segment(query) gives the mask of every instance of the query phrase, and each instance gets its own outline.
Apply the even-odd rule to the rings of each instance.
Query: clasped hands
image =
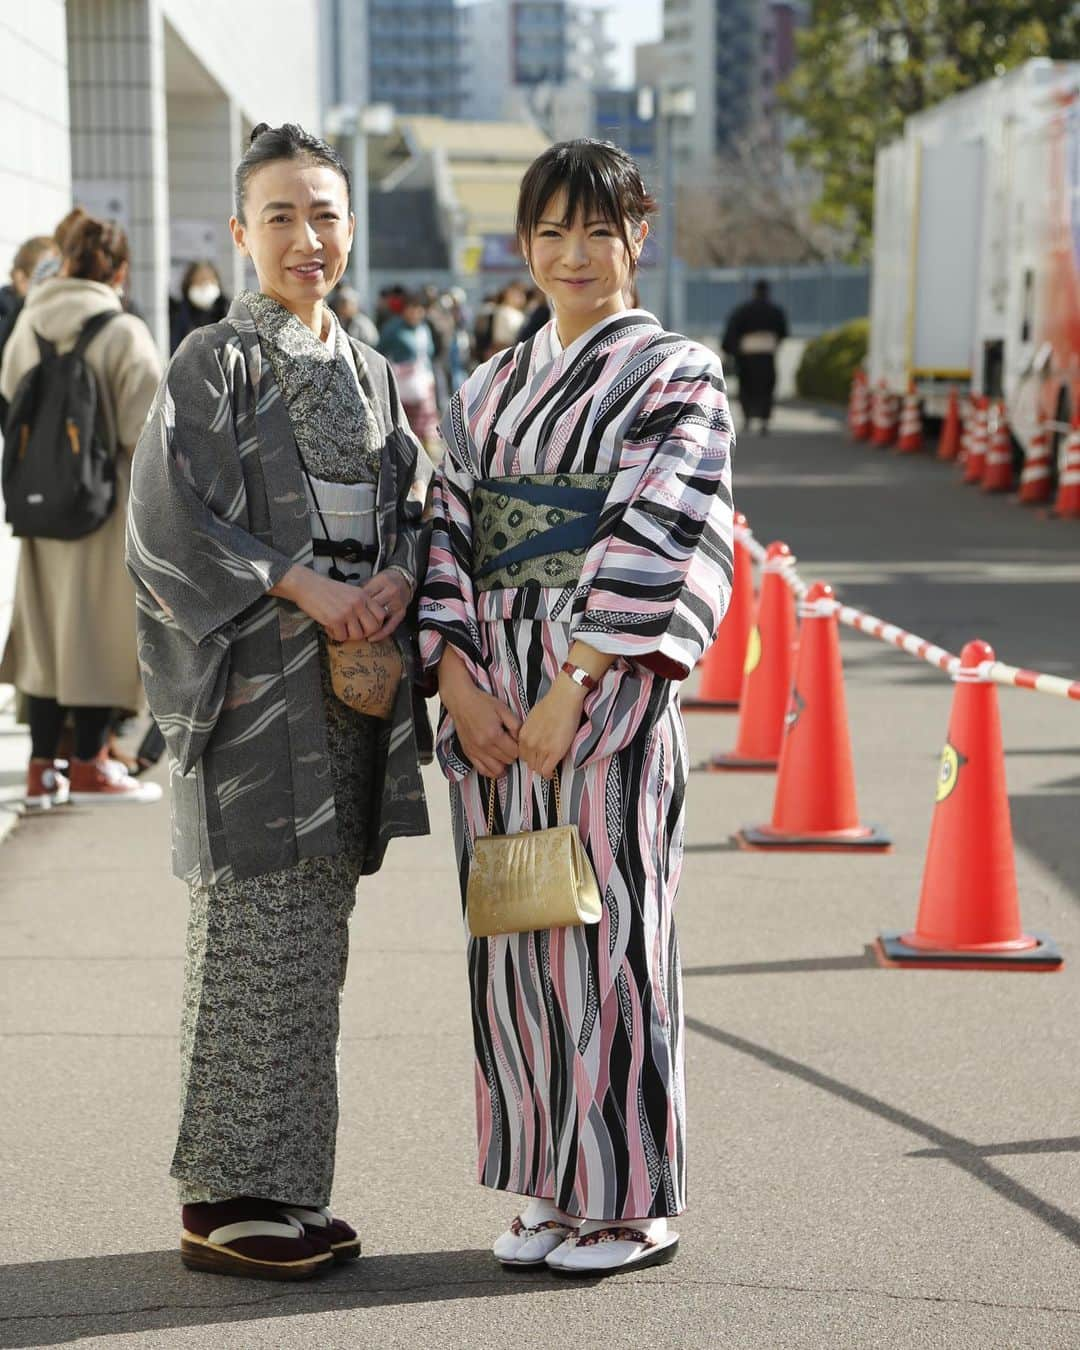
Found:
[[[510,708],[476,686],[459,656],[448,646],[439,666],[439,691],[443,702],[452,717],[463,751],[480,774],[491,779],[501,777],[509,765],[519,758],[544,779],[551,779],[566,756],[580,726],[586,691],[562,673],[522,721]],[[598,678],[611,663],[611,659],[589,648],[589,664]],[[571,659],[579,661],[582,644],[576,644]]]
[[[367,640],[374,642],[389,638],[404,618],[411,598],[411,587],[402,573],[391,568],[381,571],[359,586],[325,577],[306,566],[295,565],[269,593],[290,600],[324,628],[330,639],[337,642]]]

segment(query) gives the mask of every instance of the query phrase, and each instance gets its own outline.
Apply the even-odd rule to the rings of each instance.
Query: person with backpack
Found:
[[[0,393],[10,404],[4,427],[3,492],[7,522],[21,542],[11,630],[0,667],[0,681],[14,684],[28,697],[31,746],[26,795],[27,808],[44,809],[67,800],[147,803],[161,797],[159,786],[138,781],[107,754],[106,739],[115,708],[138,708],[143,701],[136,645],[134,587],[124,564],[124,537],[131,455],[156,392],[162,366],[152,337],[143,320],[123,312],[119,293],[129,272],[129,243],[120,225],[86,216],[65,240],[60,273],[33,285],[5,349],[0,370]],[[68,710],[75,723],[69,781],[56,766],[57,750]]]

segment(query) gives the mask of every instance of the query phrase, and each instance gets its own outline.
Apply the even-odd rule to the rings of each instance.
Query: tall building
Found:
[[[614,45],[607,36],[608,12],[568,0],[478,0],[461,10],[468,72],[464,115],[476,119],[531,117],[557,138],[585,133],[591,125],[591,90],[612,84],[611,56]]]
[[[458,117],[464,112],[467,63],[463,47],[463,15],[454,0],[367,0],[368,19],[369,101],[390,104],[401,114],[425,114]]]
[[[661,85],[693,87],[697,110],[693,119],[677,127],[673,137],[678,162],[701,164],[729,152],[741,138],[751,137],[777,143],[782,139],[782,115],[775,91],[795,67],[795,32],[807,19],[805,0],[664,0],[663,39],[642,52]]]

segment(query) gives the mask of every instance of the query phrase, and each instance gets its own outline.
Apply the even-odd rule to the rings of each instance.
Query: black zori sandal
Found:
[[[190,1269],[220,1274],[279,1281],[308,1279],[334,1263],[334,1255],[327,1240],[309,1234],[300,1221],[283,1213],[280,1206],[263,1199],[239,1197],[225,1202],[188,1205],[182,1207],[183,1230],[180,1247],[182,1263]]]
[[[361,1253],[361,1241],[354,1229],[344,1221],[332,1216],[329,1209],[324,1207],[316,1209],[296,1206],[285,1206],[280,1209],[281,1213],[300,1222],[307,1237],[328,1243],[335,1260],[339,1263],[358,1258]]]

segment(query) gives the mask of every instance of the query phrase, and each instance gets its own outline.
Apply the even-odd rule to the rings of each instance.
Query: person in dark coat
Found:
[[[57,253],[55,241],[50,236],[36,236],[24,242],[16,252],[10,272],[10,284],[0,287],[0,358],[23,307],[35,269],[42,259]],[[0,430],[6,418],[7,402],[0,397]]]
[[[753,298],[737,307],[729,316],[722,344],[724,351],[734,360],[739,381],[739,397],[744,417],[744,430],[749,430],[752,419],[759,420],[761,434],[767,434],[772,411],[776,379],[776,354],[782,340],[788,336],[788,321],[784,310],[770,299],[768,281],[760,280],[755,283]]]
[[[183,274],[180,299],[170,298],[170,352],[174,352],[186,336],[196,329],[222,320],[228,312],[230,300],[223,294],[220,275],[213,263],[204,259],[191,262]]]

